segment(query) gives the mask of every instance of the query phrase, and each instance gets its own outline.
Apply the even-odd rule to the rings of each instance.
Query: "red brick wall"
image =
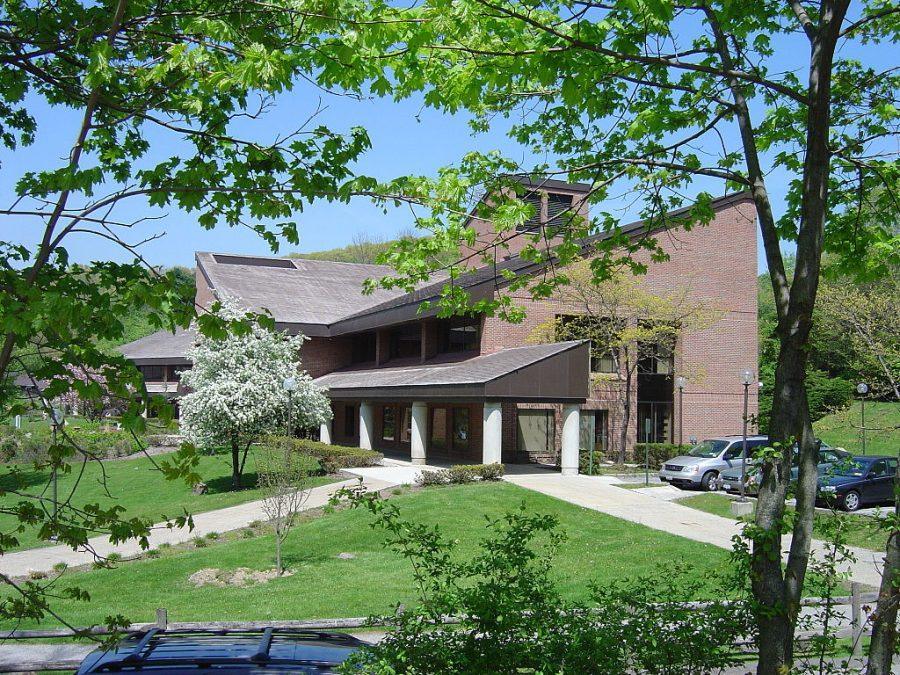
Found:
[[[315,378],[351,364],[352,356],[352,344],[349,338],[331,338],[313,337],[307,339],[301,348],[300,355],[302,368]]]
[[[639,279],[645,289],[662,294],[677,289],[686,290],[689,298],[721,313],[721,318],[707,329],[683,334],[680,339],[675,361],[675,372],[688,378],[684,396],[684,443],[692,436],[702,437],[741,433],[743,390],[738,374],[746,367],[757,373],[757,257],[755,209],[749,199],[721,207],[710,224],[690,231],[673,231],[659,236],[671,260],[654,264],[645,253],[635,257],[648,264],[649,272]],[[533,302],[524,293],[516,298],[526,308],[527,317],[521,324],[512,325],[496,318],[485,318],[481,349],[485,353],[533,342],[535,327],[559,314],[573,311],[556,300]],[[610,440],[614,450],[622,420],[622,405],[607,390],[615,384],[606,383],[595,389],[585,408],[610,410]],[[515,421],[504,420],[504,453],[515,452]],[[636,392],[632,392],[632,410],[628,434],[630,448],[636,438]],[[678,439],[678,392],[673,407],[674,440]],[[757,389],[751,386],[749,410],[751,415],[757,411]]]

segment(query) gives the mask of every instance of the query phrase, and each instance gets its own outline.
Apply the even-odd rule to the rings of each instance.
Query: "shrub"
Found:
[[[375,451],[355,447],[331,445],[312,440],[279,436],[267,436],[260,442],[275,449],[284,450],[287,446],[291,451],[317,458],[322,472],[329,474],[338,472],[346,468],[364,466],[372,466],[380,463],[384,455]]]
[[[208,546],[208,540],[203,537],[197,537],[193,539],[193,543],[196,548],[202,548]]]
[[[417,482],[422,486],[471,483],[478,481],[493,481],[500,480],[505,472],[502,464],[497,463],[493,464],[463,465],[454,465],[447,469],[435,471],[422,471]]]
[[[646,456],[649,458],[649,465],[651,469],[659,469],[664,462],[689,450],[691,446],[668,443],[636,443],[633,448],[631,455],[633,462],[643,465]]]

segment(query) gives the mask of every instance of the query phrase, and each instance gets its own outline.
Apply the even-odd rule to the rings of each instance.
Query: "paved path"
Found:
[[[75,550],[62,545],[24,550],[0,556],[0,573],[15,577],[27,575],[31,571],[50,572],[57,563],[64,563],[71,567],[89,564],[114,552],[125,558],[140,555],[143,551],[136,540],[131,540],[118,544],[112,544],[107,537],[100,536],[89,539],[89,550]],[[215,532],[220,533],[245,527],[254,521],[268,520],[262,508],[263,501],[259,500],[226,508],[195,514],[193,531],[186,528],[168,528],[163,522],[154,526],[149,539],[151,549],[164,543],[177,544]],[[358,478],[348,480],[317,487],[312,489],[302,510],[308,510],[321,507],[327,504],[331,495],[339,488],[357,484]],[[402,484],[402,481],[392,479],[390,473],[383,473],[381,478],[364,476],[364,484],[371,490],[383,490]]]
[[[710,514],[679,504],[675,501],[664,501],[649,494],[666,488],[651,488],[641,491],[616,487],[618,479],[610,477],[566,476],[546,471],[509,473],[505,478],[509,482],[577,505],[672,534],[730,550],[732,546],[732,537],[740,533],[740,523],[731,519]],[[875,587],[880,584],[880,571],[884,554],[861,548],[850,548],[858,560],[846,566],[853,580]],[[783,543],[785,548],[789,547],[791,538],[785,537]],[[822,550],[822,542],[814,542],[814,549]]]

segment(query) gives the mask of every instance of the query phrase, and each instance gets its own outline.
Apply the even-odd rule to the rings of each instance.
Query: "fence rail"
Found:
[[[118,632],[126,634],[142,633],[152,628],[161,628],[171,630],[223,630],[227,629],[250,630],[271,627],[326,631],[384,627],[385,624],[374,621],[369,617],[356,617],[306,620],[266,621],[174,622],[169,622],[167,609],[158,609],[156,622],[132,624]],[[834,635],[839,638],[852,638],[854,657],[860,657],[862,637],[870,632],[862,606],[875,602],[879,594],[872,592],[863,592],[860,584],[853,582],[851,586],[851,595],[827,598],[805,598],[801,600],[802,607],[822,607],[829,603],[833,606],[851,607],[851,625],[835,627]],[[14,640],[61,639],[86,636],[97,636],[108,635],[111,631],[104,627],[95,626],[76,630],[67,628],[14,630],[0,632],[0,641]],[[36,657],[19,660],[14,664],[0,661],[0,673],[30,671],[58,671],[76,669],[83,657],[63,658],[54,656],[42,658]],[[459,617],[443,617],[444,624],[454,624],[460,621]],[[686,606],[700,608],[709,604],[705,602],[690,602]],[[812,638],[813,633],[798,633],[797,640]]]

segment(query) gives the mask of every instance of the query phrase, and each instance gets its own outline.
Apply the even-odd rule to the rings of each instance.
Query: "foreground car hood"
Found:
[[[698,464],[708,460],[704,458],[693,457],[689,456],[679,456],[668,460],[663,464],[672,464],[682,466],[690,466]]]

